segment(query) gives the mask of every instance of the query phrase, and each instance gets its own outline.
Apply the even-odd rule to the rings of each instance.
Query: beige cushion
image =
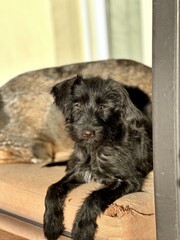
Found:
[[[46,192],[48,186],[57,181],[65,175],[65,167],[44,168],[42,164],[9,164],[5,165],[0,165],[0,208],[3,210],[0,215],[0,228],[30,239],[44,239],[43,234],[42,227],[44,208],[44,199]],[[105,213],[100,216],[97,221],[99,227],[96,235],[96,239],[111,240],[155,240],[155,215],[154,204],[153,181],[153,173],[150,173],[143,187],[143,192],[135,193],[127,195],[119,199],[109,206]],[[70,234],[71,229],[74,216],[77,210],[81,205],[84,198],[94,189],[98,188],[100,184],[94,183],[88,183],[90,184],[85,184],[72,191],[68,196],[66,200],[65,217],[66,235]],[[67,239],[66,237],[62,237],[59,239]]]

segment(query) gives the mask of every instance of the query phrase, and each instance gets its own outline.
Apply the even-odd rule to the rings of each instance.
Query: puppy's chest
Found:
[[[107,184],[115,180],[115,173],[113,170],[113,169],[108,162],[108,159],[102,154],[95,153],[90,155],[79,164],[78,165],[78,173],[83,177],[84,181],[88,183],[88,182],[95,181],[100,183]]]

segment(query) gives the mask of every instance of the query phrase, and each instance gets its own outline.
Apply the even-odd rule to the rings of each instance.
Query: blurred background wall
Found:
[[[7,81],[13,77],[24,72],[42,68],[62,65],[71,63],[112,58],[126,58],[135,60],[151,66],[152,62],[152,0],[0,0],[0,85],[2,85]]]

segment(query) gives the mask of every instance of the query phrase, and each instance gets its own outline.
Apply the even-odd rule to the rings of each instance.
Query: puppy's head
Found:
[[[69,132],[72,139],[76,142],[83,145],[94,147],[98,146],[106,142],[114,140],[116,138],[121,138],[129,124],[132,120],[137,119],[140,115],[140,113],[131,101],[127,92],[121,84],[111,79],[105,80],[98,77],[94,78],[83,79],[80,75],[73,78],[57,84],[53,87],[51,93],[53,94],[56,104],[64,114],[67,129]]]

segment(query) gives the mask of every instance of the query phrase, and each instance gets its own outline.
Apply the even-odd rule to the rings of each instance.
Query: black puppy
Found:
[[[58,182],[50,186],[48,189],[45,201],[44,228],[44,233],[48,240],[55,240],[60,236],[64,229],[63,220],[64,220],[63,211],[65,199],[69,191],[83,183],[93,181],[101,183],[103,187],[91,193],[85,200],[82,206],[78,212],[74,221],[72,232],[72,236],[74,240],[93,240],[97,228],[96,219],[108,206],[118,198],[126,194],[134,192],[141,191],[142,184],[145,176],[152,170],[152,131],[150,122],[141,111],[137,109],[130,99],[128,94],[124,87],[119,83],[110,79],[104,80],[97,78],[84,79],[79,76],[74,78],[60,83],[54,86],[52,90],[56,104],[64,114],[65,118],[66,128],[75,143],[74,151],[68,162],[65,177]]]

